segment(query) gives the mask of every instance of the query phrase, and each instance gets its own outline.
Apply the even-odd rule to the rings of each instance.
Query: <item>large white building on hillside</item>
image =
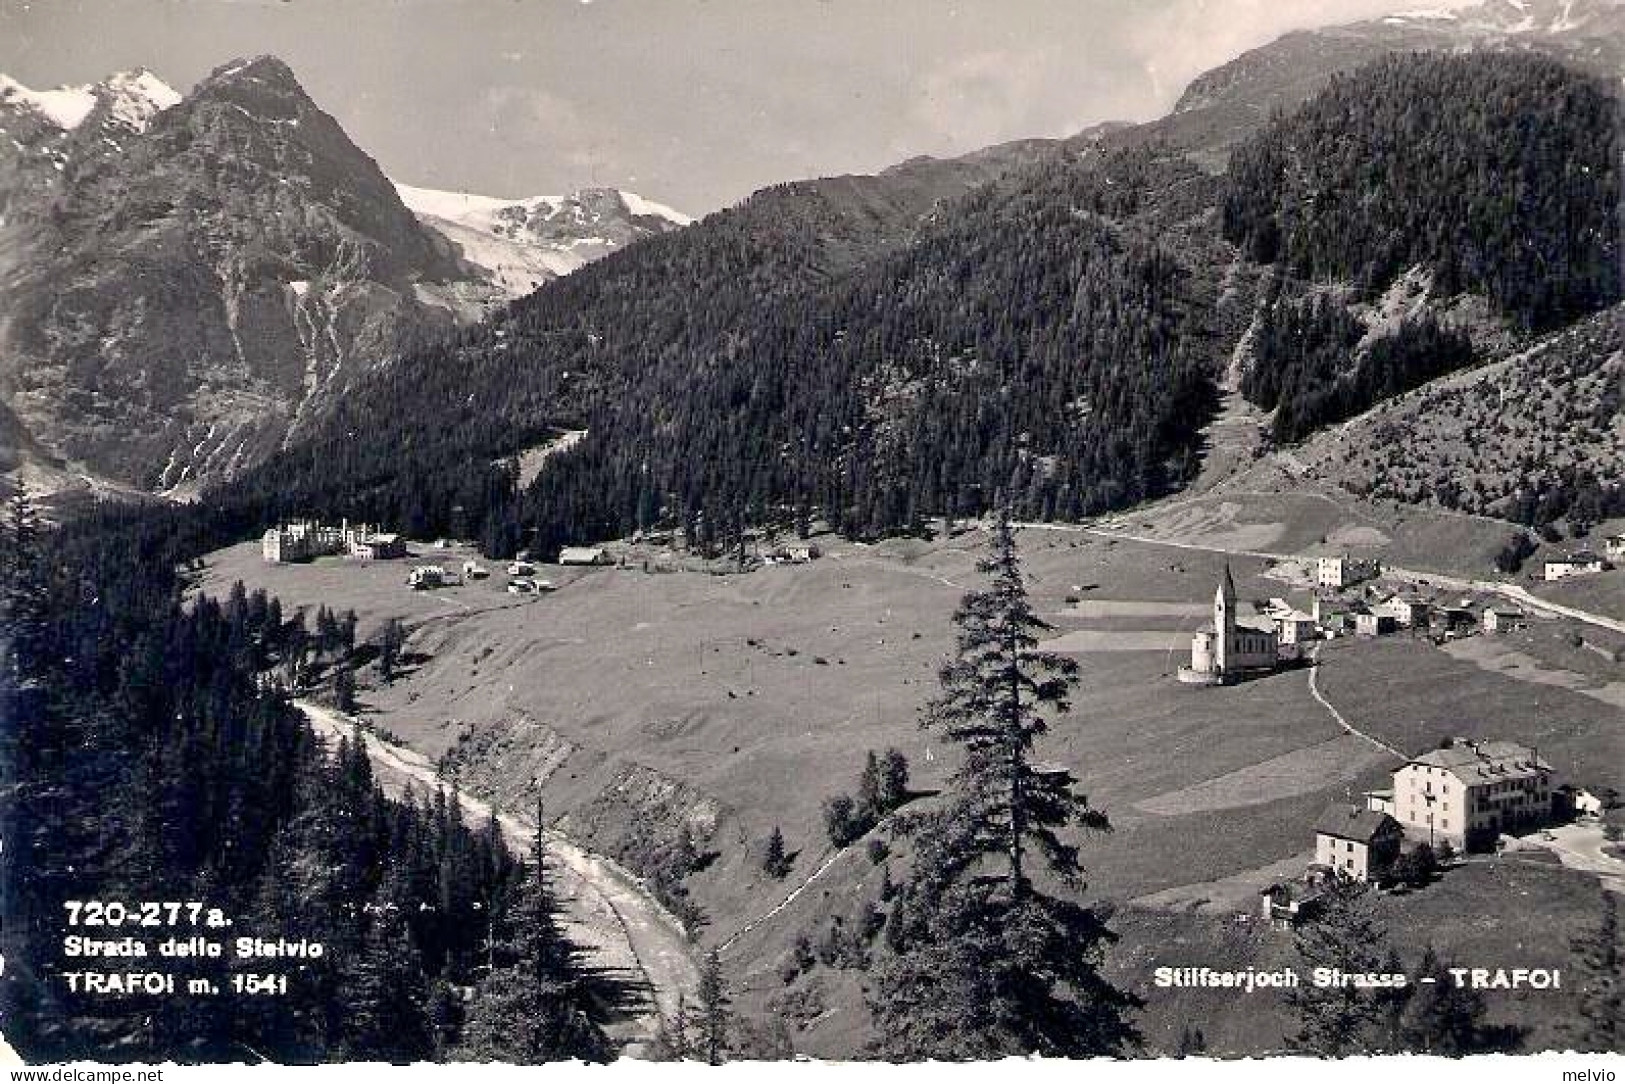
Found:
[[[1320,587],[1338,590],[1380,575],[1381,567],[1376,559],[1357,559],[1344,554],[1336,556],[1321,556],[1317,562],[1317,582]]]
[[[284,563],[310,560],[317,557],[346,554],[367,559],[395,558],[406,555],[404,541],[398,534],[378,532],[369,524],[351,525],[347,519],[335,526],[312,520],[296,520],[282,523],[264,532],[262,539],[262,558],[269,563]]]
[[[1212,622],[1196,632],[1192,640],[1190,665],[1180,671],[1180,680],[1197,684],[1219,684],[1238,680],[1250,673],[1272,670],[1279,665],[1279,638],[1275,627],[1244,624],[1238,620],[1236,592],[1228,566],[1215,595]]]
[[[1532,749],[1512,741],[1478,741],[1457,737],[1448,745],[1413,758],[1394,774],[1392,793],[1374,792],[1368,795],[1368,808],[1391,815],[1414,834],[1425,834],[1430,843],[1448,842],[1459,849],[1480,849],[1501,833],[1528,830],[1547,822],[1553,814],[1551,767]]]

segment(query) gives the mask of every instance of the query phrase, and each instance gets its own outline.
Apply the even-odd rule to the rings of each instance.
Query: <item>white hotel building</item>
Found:
[[[1509,741],[1477,741],[1457,737],[1450,745],[1418,756],[1394,773],[1392,793],[1372,792],[1368,797],[1368,808],[1394,816],[1415,838],[1424,838],[1435,844],[1448,841],[1456,849],[1480,848],[1501,833],[1531,829],[1547,822],[1552,814],[1552,768],[1531,748]]]

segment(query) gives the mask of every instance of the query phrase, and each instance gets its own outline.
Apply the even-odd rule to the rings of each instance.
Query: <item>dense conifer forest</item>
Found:
[[[1350,418],[1378,403],[1473,362],[1471,339],[1460,329],[1443,326],[1431,315],[1402,319],[1396,327],[1359,348],[1367,328],[1341,304],[1323,295],[1300,301],[1280,301],[1264,308],[1253,343],[1254,361],[1243,378],[1241,390],[1250,401],[1275,412],[1270,429],[1275,440],[1285,443],[1299,440],[1321,427]]]
[[[1620,297],[1620,116],[1618,95],[1602,80],[1535,56],[1504,54],[1462,56],[1416,54],[1392,57],[1331,81],[1328,87],[1294,115],[1275,121],[1237,151],[1230,163],[1222,204],[1225,235],[1261,263],[1279,263],[1300,279],[1349,281],[1375,295],[1412,265],[1431,269],[1437,294],[1478,293],[1525,330],[1545,330],[1610,303]]]
[[[532,1043],[516,1059],[608,1055],[600,1023],[628,994],[612,976],[595,976],[564,950],[539,963],[525,953],[558,908],[543,880],[508,850],[494,824],[470,825],[443,792],[386,800],[354,740],[326,749],[290,703],[280,675],[338,662],[353,643],[353,623],[323,611],[314,630],[261,592],[183,601],[180,572],[212,535],[206,518],[149,509],[99,511],[64,529],[44,531],[20,498],[0,522],[0,668],[0,763],[6,848],[0,870],[5,967],[0,993],[7,1038],[26,1058],[122,1060],[416,1060],[513,1055],[462,1024],[488,1015],[486,1002],[542,986],[577,1020],[552,1045]],[[137,971],[185,969],[155,966],[159,936],[207,936],[230,944],[239,936],[321,942],[321,958],[274,961],[290,980],[284,996],[97,996],[73,995],[59,973],[108,963],[63,955],[66,935],[116,940],[135,932],[153,958],[117,961]],[[64,901],[199,901],[229,917],[232,928],[71,925]],[[229,950],[210,978],[266,971],[265,961],[233,959]]]

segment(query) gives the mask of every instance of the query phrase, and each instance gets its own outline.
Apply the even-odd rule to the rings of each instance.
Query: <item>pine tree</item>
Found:
[[[729,1039],[732,1026],[731,998],[728,992],[718,952],[713,949],[706,956],[703,962],[697,994],[698,1002],[695,1015],[696,1052],[712,1065],[723,1064],[729,1050]]]
[[[965,597],[954,617],[959,630],[957,656],[941,670],[942,693],[928,705],[922,723],[964,749],[964,757],[938,809],[908,822],[901,829],[916,836],[916,861],[907,893],[893,906],[902,928],[888,928],[886,942],[895,948],[878,969],[868,1003],[879,1033],[877,1052],[894,1059],[983,1059],[1007,1055],[1090,1056],[1120,1054],[1139,1041],[1126,1016],[1138,1000],[1106,983],[1096,968],[1105,946],[1115,939],[1096,910],[1041,891],[1030,880],[1029,857],[1035,851],[1046,873],[1075,895],[1085,888],[1077,848],[1057,835],[1066,826],[1105,831],[1108,820],[1073,789],[1076,780],[1065,770],[1042,769],[1034,762],[1035,742],[1047,730],[1046,714],[1067,711],[1067,693],[1076,681],[1076,663],[1037,650],[1040,635],[1049,628],[1030,608],[1007,505],[998,515],[989,555],[977,565],[991,585]]]
[[[1449,971],[1449,963],[1441,960],[1432,945],[1428,945],[1416,970],[1412,974],[1417,984],[1410,992],[1400,1020],[1402,1047],[1407,1053],[1430,1054],[1457,1057],[1489,1049],[1483,1025],[1485,1004],[1476,991],[1458,986]]]
[[[675,1015],[669,1016],[663,1012],[658,1014],[657,1029],[649,1050],[650,1059],[656,1061],[685,1061],[694,1055],[689,1033],[690,1010],[685,995],[680,993]]]
[[[882,759],[881,782],[879,794],[882,807],[887,812],[901,807],[908,799],[909,766],[906,756],[897,748],[889,748]]]
[[[604,1062],[613,1057],[613,1049],[601,1026],[599,988],[580,958],[580,950],[566,938],[558,923],[559,906],[547,878],[540,805],[530,866],[494,955],[496,965],[478,985],[463,1031],[460,1059],[528,1064],[571,1059]]]
[[[1591,1052],[1621,1052],[1625,1047],[1622,1024],[1625,1020],[1625,983],[1621,983],[1622,968],[1617,896],[1605,890],[1602,894],[1602,911],[1597,928],[1571,940],[1571,949],[1579,974],[1580,1002],[1576,1019],[1564,1029],[1574,1049]]]
[[[1386,1023],[1390,1001],[1375,990],[1348,985],[1319,986],[1307,983],[1289,991],[1288,999],[1300,1027],[1289,1043],[1293,1049],[1324,1058],[1391,1052],[1395,1045]],[[1295,930],[1295,947],[1301,963],[1299,972],[1308,976],[1316,967],[1337,969],[1348,975],[1383,972],[1388,949],[1385,935],[1375,916],[1370,893],[1361,882],[1348,882],[1337,885],[1326,897],[1321,913]]]
[[[0,663],[8,667],[15,681],[32,672],[45,635],[50,609],[37,513],[22,490],[7,502],[0,524]]]
[[[399,619],[390,618],[380,633],[378,662],[380,670],[385,680],[392,680],[395,675],[406,638],[406,631]]]
[[[356,709],[356,686],[354,674],[350,667],[346,665],[338,668],[334,676],[334,702],[339,711],[352,714]]]
[[[401,880],[395,876],[381,886],[365,910],[369,924],[358,955],[344,984],[343,1040],[338,1051],[346,1059],[408,1063],[432,1058],[436,1052],[435,1027],[430,1015],[429,995],[422,965],[406,925],[407,892]]]
[[[764,872],[776,879],[781,879],[787,875],[790,869],[790,864],[786,853],[784,840],[781,829],[775,825],[767,841],[762,866]]]

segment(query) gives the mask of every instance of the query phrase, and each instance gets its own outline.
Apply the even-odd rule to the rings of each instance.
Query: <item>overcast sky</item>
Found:
[[[310,94],[399,182],[509,196],[555,193],[587,185],[621,186],[697,215],[733,202],[763,185],[796,178],[877,169],[917,154],[955,154],[1016,137],[1067,135],[1099,120],[1147,119],[1166,111],[1190,77],[1293,28],[1333,24],[1417,5],[1412,0],[0,0],[0,71],[38,89],[97,80],[116,70],[145,65],[183,92],[225,60],[271,52],[289,62]]]

